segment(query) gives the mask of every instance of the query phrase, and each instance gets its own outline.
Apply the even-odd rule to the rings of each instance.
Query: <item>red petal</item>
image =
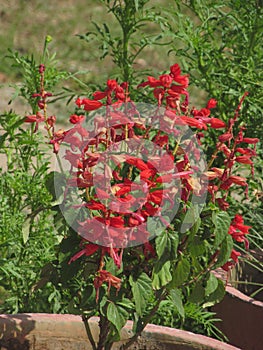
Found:
[[[226,124],[221,120],[217,118],[211,118],[209,122],[210,123],[212,128],[216,129],[221,128],[225,128],[226,126]]]

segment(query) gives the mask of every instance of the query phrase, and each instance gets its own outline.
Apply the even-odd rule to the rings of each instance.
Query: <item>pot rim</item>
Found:
[[[0,315],[0,339],[4,337],[11,338],[13,333],[18,329],[22,330],[22,334],[16,336],[24,339],[32,333],[43,334],[52,336],[52,332],[56,324],[56,329],[61,336],[68,334],[68,329],[64,323],[71,322],[74,339],[86,338],[85,329],[81,316],[77,315],[65,314],[28,313],[22,314],[6,314]],[[240,349],[237,347],[203,335],[197,334],[187,331],[161,326],[150,324],[148,324],[142,333],[142,338],[156,341],[160,343],[171,344],[176,341],[179,344],[196,344],[196,349],[234,350]],[[127,340],[132,334],[133,321],[128,321],[122,331],[122,340]],[[98,331],[98,317],[90,317],[89,323],[93,331]]]

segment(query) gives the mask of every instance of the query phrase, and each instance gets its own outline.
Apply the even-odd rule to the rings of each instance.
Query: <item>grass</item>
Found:
[[[92,22],[101,23],[105,22],[113,24],[113,28],[118,28],[114,24],[114,20],[112,15],[108,13],[106,7],[98,0],[79,0],[75,1],[71,0],[62,0],[58,3],[51,0],[41,1],[12,0],[6,1],[0,0],[0,6],[1,10],[0,15],[1,22],[0,31],[0,55],[2,63],[0,67],[0,72],[8,76],[9,80],[11,79],[15,80],[19,79],[17,72],[12,69],[11,64],[5,57],[9,48],[13,49],[23,54],[33,54],[37,55],[41,52],[44,40],[47,35],[51,35],[53,40],[50,46],[52,51],[57,53],[57,58],[62,68],[71,72],[75,72],[79,70],[84,70],[89,71],[85,77],[90,82],[98,82],[98,75],[103,76],[108,76],[113,69],[113,65],[110,60],[99,61],[97,48],[82,41],[75,35],[79,34],[83,34],[93,29]],[[159,71],[165,69],[169,66],[168,62],[173,59],[167,57],[162,48],[149,48],[143,56],[139,58],[137,62],[138,68],[143,68],[149,65]],[[157,10],[160,6],[172,6],[172,1],[166,0],[161,3],[155,0],[149,1],[149,6],[153,6],[157,5]],[[155,30],[154,25],[151,25],[148,30]]]

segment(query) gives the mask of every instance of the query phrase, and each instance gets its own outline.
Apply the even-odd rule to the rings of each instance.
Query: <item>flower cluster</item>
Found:
[[[73,208],[82,210],[82,216],[77,221],[76,229],[81,237],[81,250],[69,259],[71,263],[83,256],[99,256],[98,270],[93,278],[98,302],[100,289],[104,282],[108,284],[108,292],[112,285],[118,291],[121,287],[121,279],[105,269],[105,258],[110,257],[119,270],[122,265],[123,254],[125,247],[140,246],[146,260],[157,255],[154,238],[158,232],[166,230],[180,230],[180,226],[192,202],[202,200],[208,190],[208,199],[222,211],[227,211],[229,204],[227,199],[232,184],[248,188],[246,178],[234,174],[234,164],[248,164],[253,174],[253,158],[256,154],[255,146],[259,139],[245,138],[244,127],[240,127],[235,136],[235,130],[241,105],[245,96],[241,100],[234,117],[229,120],[228,124],[212,115],[212,109],[216,108],[217,103],[216,99],[210,99],[204,109],[189,108],[188,75],[181,75],[179,64],[173,64],[168,74],[160,75],[158,79],[151,76],[137,87],[147,90],[152,89],[158,105],[148,111],[147,122],[143,112],[129,96],[128,83],[119,84],[116,80],[108,80],[104,91],[95,91],[92,98],[77,98],[76,103],[76,112],[70,116],[71,129],[55,131],[54,125],[56,120],[54,116],[47,116],[46,111],[47,98],[52,95],[44,91],[44,67],[40,67],[41,85],[40,92],[33,95],[39,99],[38,106],[42,111],[33,116],[26,117],[25,122],[36,122],[36,130],[40,122],[45,122],[54,151],[57,154],[62,143],[69,145],[64,157],[70,163],[70,167],[65,196],[70,203],[71,189],[77,189],[79,197],[83,201],[79,204],[69,204]],[[220,136],[210,162],[205,167],[200,149],[206,133],[210,128],[224,130]],[[248,249],[247,235],[250,227],[244,225],[242,216],[237,213],[230,226],[228,232],[236,242],[243,242]],[[227,270],[237,262],[239,254],[233,249],[230,258],[222,267]],[[224,160],[221,167],[212,166],[220,153]],[[186,236],[177,248],[181,253],[186,243]],[[253,149],[247,146],[253,144]]]

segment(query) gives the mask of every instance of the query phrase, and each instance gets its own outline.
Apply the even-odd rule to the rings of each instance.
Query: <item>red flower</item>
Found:
[[[106,97],[107,95],[107,91],[97,91],[93,93],[94,100],[100,100]]]
[[[244,226],[244,221],[242,216],[238,214],[237,213],[232,221],[228,232],[232,237],[232,238],[238,242],[244,242],[245,244],[246,249],[248,249],[249,245],[249,243],[245,235],[249,234],[249,229],[252,227],[245,225]]]
[[[221,120],[217,118],[211,118],[209,121],[210,124],[212,128],[216,129],[221,128],[225,128],[226,126],[225,122],[224,122]]]
[[[70,123],[74,124],[81,123],[85,118],[85,116],[83,115],[79,115],[73,114],[75,115],[71,115],[69,120],[70,122]]]
[[[148,200],[154,203],[154,204],[158,204],[158,205],[162,203],[164,193],[163,190],[155,190],[155,191],[150,193],[148,196]]]
[[[144,82],[138,85],[138,87],[143,87],[147,86],[154,87],[162,86],[162,83],[160,82],[161,81],[151,76],[148,76],[147,80],[148,78],[148,81],[146,82]]]
[[[243,138],[243,142],[250,144],[255,144],[259,142],[259,139],[257,138]]]
[[[228,190],[232,184],[236,184],[236,185],[248,187],[248,185],[245,178],[239,176],[232,175],[226,179],[221,185],[220,188],[224,190]]]
[[[228,210],[229,206],[230,206],[228,202],[227,202],[222,198],[217,198],[216,201],[218,204],[220,208],[220,209],[225,211]]]
[[[253,163],[253,162],[249,157],[249,156],[244,155],[242,156],[238,156],[236,157],[236,161],[243,164],[248,164],[252,165]]]
[[[217,105],[217,100],[213,98],[211,98],[207,103],[207,104],[206,108],[211,109],[216,107]]]
[[[102,285],[104,282],[108,283],[108,294],[112,285],[117,291],[119,291],[121,287],[121,279],[114,276],[109,272],[105,270],[99,270],[95,279],[94,280],[94,286],[96,290],[96,302],[98,302],[99,296],[99,289]]]
[[[53,150],[56,155],[58,153],[61,142],[63,141],[67,133],[67,132],[62,129],[59,129],[55,134],[54,132],[53,137],[50,141],[50,144],[53,144]]]
[[[224,142],[228,141],[233,138],[232,134],[230,133],[226,133],[221,135],[218,137],[218,138],[220,142]]]
[[[39,129],[38,128],[39,123],[45,121],[45,119],[44,115],[43,115],[39,112],[38,111],[36,115],[30,115],[25,117],[24,122],[29,123],[34,123],[34,122],[36,123],[34,132],[35,132]]]
[[[89,256],[93,254],[98,250],[101,248],[97,245],[92,243],[89,243],[84,245],[84,249],[83,249],[77,253],[73,256],[71,258],[68,263],[69,264],[70,264],[79,258],[84,255],[87,256]],[[81,244],[82,246],[85,241],[82,241]]]
[[[236,250],[233,249],[231,253],[230,259],[231,257],[232,261],[229,261],[224,264],[221,268],[225,270],[226,271],[228,271],[235,266],[238,261],[238,257],[242,254],[241,253],[236,251]]]
[[[171,85],[173,81],[173,78],[170,76],[172,75],[166,74],[162,75],[159,78],[160,81],[162,86],[167,87],[165,88],[169,88]]]
[[[26,117],[24,121],[30,123],[36,122],[37,123],[44,121],[45,119],[44,115],[43,115],[39,112],[35,115],[26,116]]]
[[[170,74],[174,81],[182,85],[186,88],[188,86],[189,82],[188,75],[181,75],[181,70],[178,64],[175,64],[170,67]]]
[[[199,129],[205,129],[206,131],[207,127],[206,124],[201,120],[200,120],[186,116],[181,116],[180,119],[188,125],[194,127],[198,128]]]
[[[81,104],[84,105],[84,110],[87,111],[91,111],[96,110],[103,106],[103,104],[99,101],[93,100],[86,98],[83,99]]]
[[[50,116],[47,118],[47,122],[50,127],[53,127],[56,122],[56,116]]]
[[[82,100],[79,98],[77,98],[77,100],[75,102],[76,105],[80,108],[82,104]]]

